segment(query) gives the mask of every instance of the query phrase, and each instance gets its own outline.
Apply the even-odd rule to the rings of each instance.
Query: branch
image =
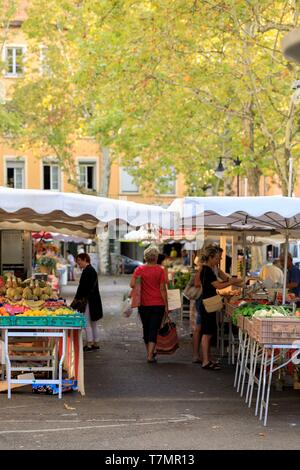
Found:
[[[278,23],[268,23],[265,25],[261,25],[260,23],[257,29],[258,32],[263,33],[273,30],[287,32],[291,31],[291,30],[293,27],[293,25],[286,25]]]

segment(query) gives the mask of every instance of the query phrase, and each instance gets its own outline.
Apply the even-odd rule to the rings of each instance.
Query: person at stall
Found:
[[[167,266],[164,265],[164,260],[165,262],[166,256],[163,254],[159,253],[157,261],[157,264],[161,266],[164,271],[165,275],[165,281],[168,287],[169,282],[168,275],[168,270]]]
[[[75,263],[76,265],[75,259],[72,253],[68,250],[67,251],[67,260],[69,265],[68,274],[68,280],[71,281],[75,281],[75,272],[74,274],[75,268]]]
[[[190,262],[189,261],[189,255],[187,251],[188,250],[183,249],[181,253],[182,259],[182,264],[185,266],[189,266]]]
[[[300,271],[293,263],[293,258],[291,254],[292,253],[288,253],[287,264],[287,288],[298,297],[300,297]],[[283,269],[284,269],[284,262],[285,258],[284,254],[281,254],[280,259],[281,264]]]
[[[282,287],[284,278],[283,271],[276,265],[274,260],[274,262],[272,263],[268,263],[263,266],[261,270],[259,275],[259,279],[263,282],[266,288]]]
[[[215,273],[217,277],[218,278],[223,281],[228,281],[230,278],[230,276],[222,271],[220,267],[221,262],[223,257],[223,254],[224,250],[218,245],[212,245],[211,247],[216,249],[218,254],[218,264],[215,268]]]
[[[147,355],[147,360],[150,364],[156,362],[156,357],[155,350],[158,332],[162,324],[164,318],[168,313],[168,308],[166,284],[165,273],[161,266],[157,264],[159,253],[158,249],[154,246],[149,246],[144,252],[144,256],[145,264],[136,268],[131,279],[130,286],[133,290],[139,277],[141,281],[141,302],[138,310],[143,326],[143,338],[145,343]]]
[[[196,319],[192,337],[193,347],[193,351],[192,362],[196,364],[202,364],[202,361],[200,355],[201,326],[202,321],[201,316],[201,296],[195,301],[196,315]],[[194,278],[194,286],[201,289],[201,285],[200,276],[201,272],[203,263],[206,260],[198,253],[195,265],[195,270],[196,272]]]
[[[202,361],[202,368],[206,370],[220,370],[221,368],[219,364],[210,360],[210,349],[212,336],[214,335],[216,328],[216,312],[212,312],[208,313],[205,309],[203,302],[203,300],[213,297],[217,294],[217,289],[222,289],[232,285],[239,284],[243,281],[238,278],[230,278],[226,281],[218,280],[216,275],[215,270],[219,263],[219,252],[217,248],[210,246],[204,250],[203,258],[204,262],[200,275],[200,280],[202,287],[202,293],[200,306],[201,318],[201,324],[202,342],[201,340],[203,360]]]
[[[195,266],[196,272],[194,279],[194,287],[201,288],[201,282],[200,277],[203,265],[206,259],[205,250],[216,250],[218,260],[217,264],[214,268],[214,272],[218,280],[222,282],[227,282],[231,280],[230,276],[223,272],[220,268],[220,263],[222,259],[223,249],[218,245],[211,245],[213,244],[207,246],[203,253],[199,252],[197,256],[197,265]],[[196,324],[193,333],[193,351],[192,362],[202,364],[202,361],[200,355],[201,330],[202,318],[202,296],[200,296],[195,303],[197,315],[196,316]]]
[[[87,324],[86,329],[87,343],[83,350],[86,351],[99,350],[100,333],[97,321],[103,317],[102,303],[99,290],[97,271],[92,267],[90,257],[87,253],[79,253],[76,258],[76,263],[82,271],[77,291],[74,299],[71,305],[73,304],[75,309],[79,299],[82,305],[86,304],[84,312]]]
[[[176,250],[173,246],[170,253],[170,257],[173,258],[177,258],[178,255]]]

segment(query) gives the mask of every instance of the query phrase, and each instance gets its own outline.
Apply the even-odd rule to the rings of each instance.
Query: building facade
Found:
[[[77,187],[70,184],[68,176],[59,166],[53,156],[41,154],[37,156],[32,154],[27,150],[25,154],[13,148],[9,139],[0,142],[0,185],[18,188],[41,189],[56,191],[75,192]],[[25,35],[22,30],[22,25],[26,17],[26,10],[31,0],[18,0],[18,8],[13,21],[11,21],[8,33],[2,52],[2,59],[6,64],[6,69],[0,81],[0,100],[8,100],[15,82],[22,79],[24,63],[27,48]],[[156,203],[167,205],[176,197],[181,197],[186,193],[186,189],[183,175],[171,175],[168,192],[157,194],[146,192],[137,186],[127,169],[122,166],[120,161],[114,161],[111,168],[108,192],[108,197],[127,199],[138,202]],[[78,140],[74,147],[73,159],[77,169],[78,184],[87,190],[103,196],[102,187],[102,182],[104,171],[104,159],[98,145],[92,138]],[[280,185],[273,179],[262,177],[260,183],[260,195],[281,195]],[[231,193],[235,196],[238,192],[242,196],[249,195],[247,179],[241,177],[237,183],[236,177],[231,186]],[[295,196],[300,196],[300,185],[297,184],[294,192]],[[235,189],[239,183],[239,192]],[[206,194],[211,195],[209,189]]]
[[[69,183],[68,175],[61,169],[53,156],[49,155],[33,155],[30,151],[20,152],[12,146],[12,142],[8,138],[0,142],[0,185],[16,188],[41,189],[56,191],[77,192],[76,186]],[[22,30],[22,25],[26,17],[26,10],[31,0],[19,0],[18,7],[14,20],[10,22],[10,27],[3,48],[2,59],[6,65],[5,72],[0,81],[0,100],[9,100],[12,88],[17,80],[21,80],[26,60],[26,37]],[[122,167],[119,161],[114,161],[111,167],[108,193],[108,197],[127,199],[138,202],[169,204],[176,197],[184,195],[184,180],[180,175],[175,177],[171,182],[169,190],[163,194],[147,194],[137,186],[126,168]],[[98,195],[102,195],[102,182],[104,167],[103,156],[99,147],[92,138],[79,139],[74,146],[73,160],[76,166],[78,182],[81,187]]]

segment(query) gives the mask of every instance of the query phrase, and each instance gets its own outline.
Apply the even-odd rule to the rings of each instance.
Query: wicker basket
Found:
[[[237,318],[237,325],[240,329],[244,330],[245,329],[244,324],[245,317],[242,315],[238,315]]]
[[[300,340],[300,319],[291,317],[281,318],[254,318],[253,320],[254,334],[257,341],[264,344],[272,344],[276,343],[283,344],[288,344],[292,343],[297,340]]]
[[[249,336],[253,337],[254,331],[253,325],[253,321],[246,317],[244,317],[244,329],[248,334]]]

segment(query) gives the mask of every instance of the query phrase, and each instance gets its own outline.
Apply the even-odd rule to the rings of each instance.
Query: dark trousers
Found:
[[[138,309],[143,326],[143,338],[146,345],[150,342],[157,343],[157,335],[161,325],[165,310],[165,305],[161,306],[140,306]]]

